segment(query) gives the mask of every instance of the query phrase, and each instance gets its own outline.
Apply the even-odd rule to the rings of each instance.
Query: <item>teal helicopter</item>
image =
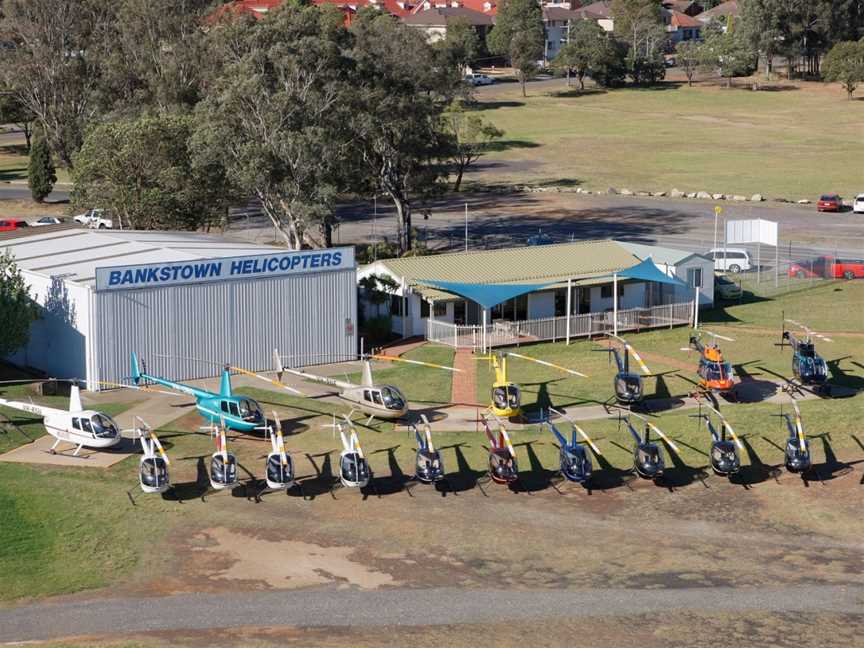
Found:
[[[232,389],[230,375],[232,371],[260,379],[270,381],[270,379],[247,370],[226,364],[222,371],[219,393],[212,392],[148,374],[142,361],[144,372],[140,370],[137,354],[133,352],[131,356],[131,378],[137,386],[142,380],[152,382],[194,397],[199,414],[210,424],[219,424],[224,421],[224,426],[232,430],[247,433],[266,429],[267,422],[260,406],[253,398],[234,394]]]

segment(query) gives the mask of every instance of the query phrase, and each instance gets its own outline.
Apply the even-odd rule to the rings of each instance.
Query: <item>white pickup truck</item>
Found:
[[[98,229],[113,229],[113,220],[106,217],[106,213],[104,209],[91,209],[86,212],[75,216],[74,221],[91,228]]]

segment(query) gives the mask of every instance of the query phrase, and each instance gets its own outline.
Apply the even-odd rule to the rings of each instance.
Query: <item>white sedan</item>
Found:
[[[480,74],[467,74],[464,79],[468,83],[473,86],[477,86],[490,85],[495,83],[495,80],[491,77],[486,75]]]
[[[860,194],[855,197],[853,204],[853,213],[864,213],[864,194]]]
[[[45,216],[29,224],[34,227],[54,225],[58,225],[64,223],[65,219],[57,217],[50,216]]]

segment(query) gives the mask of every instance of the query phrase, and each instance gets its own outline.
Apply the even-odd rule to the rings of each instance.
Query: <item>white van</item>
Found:
[[[713,259],[715,271],[720,271],[734,273],[750,270],[751,266],[749,254],[745,249],[737,248],[714,248],[708,252],[706,256]]]

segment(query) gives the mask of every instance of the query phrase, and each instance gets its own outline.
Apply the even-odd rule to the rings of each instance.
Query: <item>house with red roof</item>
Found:
[[[701,29],[705,26],[701,21],[684,13],[674,10],[663,9],[662,13],[662,17],[672,44],[676,45],[681,42],[695,40],[701,40]]]

